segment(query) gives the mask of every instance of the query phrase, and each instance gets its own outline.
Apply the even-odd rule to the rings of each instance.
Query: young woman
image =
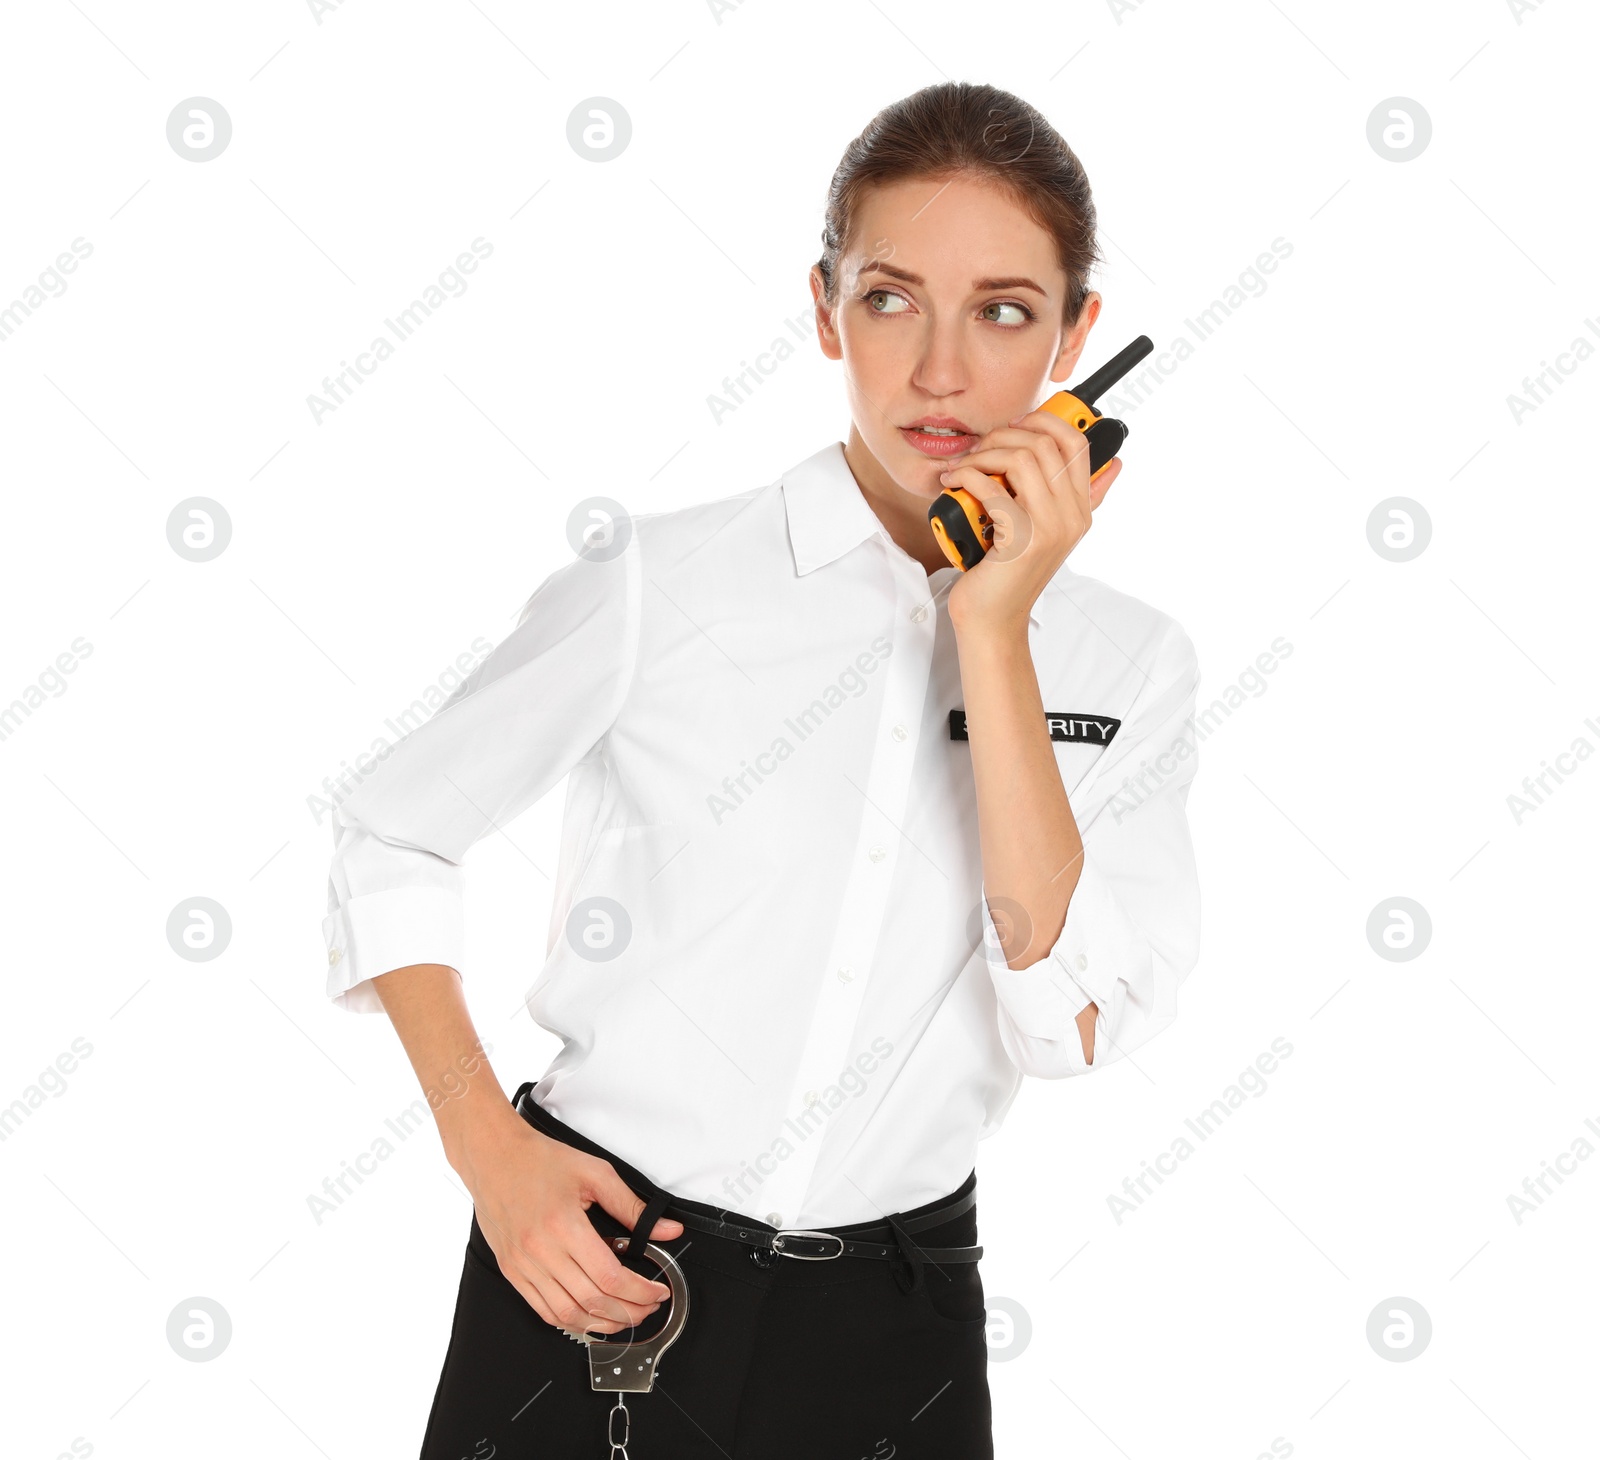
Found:
[[[1037,111],[995,87],[947,83],[888,106],[848,148],[833,181],[812,289],[822,352],[842,364],[852,426],[772,483],[690,508],[629,518],[543,582],[512,633],[340,808],[327,931],[330,995],[349,1009],[388,1011],[475,1206],[452,1332],[422,1452],[425,1460],[479,1456],[600,1457],[628,1424],[635,1457],[992,1456],[975,1198],[977,1141],[997,1130],[1025,1074],[1052,1079],[1099,1069],[1164,1028],[1197,951],[1198,893],[1184,807],[1194,768],[1195,649],[1172,618],[1064,566],[1121,466],[1090,483],[1083,435],[1036,405],[1073,376],[1102,302],[1085,281],[1097,258],[1092,195],[1077,157]],[[546,959],[527,1004],[563,1044],[548,1070],[509,1101],[476,1040],[461,986],[461,859],[566,775],[569,789]],[[589,1339],[649,1339],[673,1312],[646,1241],[673,1254],[688,1282],[688,1321],[624,1416],[591,1383]],[[947,485],[967,488],[1005,525],[995,548],[966,573],[944,560],[927,509]]]

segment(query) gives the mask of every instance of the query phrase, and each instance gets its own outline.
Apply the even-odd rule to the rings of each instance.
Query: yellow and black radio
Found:
[[[1140,336],[1080,384],[1052,395],[1038,408],[1052,412],[1084,434],[1089,445],[1091,481],[1116,457],[1129,433],[1126,423],[1099,414],[1093,407],[1098,398],[1154,349],[1149,336]],[[977,564],[993,544],[994,525],[979,499],[960,487],[944,490],[931,505],[928,514],[933,533],[951,564],[965,572]],[[999,485],[1004,485],[1002,476],[990,476]]]

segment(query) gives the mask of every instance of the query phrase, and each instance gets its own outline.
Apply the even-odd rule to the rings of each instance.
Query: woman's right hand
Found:
[[[505,1277],[548,1324],[577,1332],[615,1333],[643,1322],[670,1294],[670,1288],[626,1267],[585,1215],[595,1201],[630,1232],[646,1206],[606,1160],[586,1154],[535,1129],[508,1104],[487,1129],[480,1122],[450,1158],[472,1196],[479,1225]],[[682,1222],[661,1217],[649,1235],[653,1241],[671,1240],[683,1234]]]

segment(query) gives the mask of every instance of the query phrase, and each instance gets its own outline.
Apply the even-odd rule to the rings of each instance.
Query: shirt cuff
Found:
[[[986,962],[997,997],[1018,1031],[1032,1038],[1060,1043],[1068,1064],[1076,1073],[1098,1066],[1116,1028],[1130,988],[1144,1007],[1151,1003],[1153,978],[1149,944],[1127,915],[1105,876],[1087,850],[1059,937],[1045,957],[1019,970],[1007,965],[1003,942],[992,918],[986,886],[980,896]],[[1097,1007],[1093,1067],[1084,1061],[1075,1018],[1091,1000]]]
[[[325,992],[332,1001],[349,1012],[384,1012],[371,978],[414,964],[434,963],[461,969],[464,922],[461,896],[453,890],[437,887],[394,888],[354,897],[327,914],[322,923],[329,964]]]

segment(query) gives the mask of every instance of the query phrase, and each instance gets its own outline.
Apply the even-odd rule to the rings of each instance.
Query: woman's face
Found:
[[[964,174],[942,179],[912,179],[873,188],[864,196],[836,272],[837,298],[820,332],[824,354],[844,362],[848,397],[856,432],[878,465],[899,487],[930,502],[942,489],[938,475],[975,445],[977,437],[1036,407],[1069,377],[1101,305],[1093,294],[1070,332],[1061,325],[1068,281],[1058,262],[1053,238],[995,186]],[[821,304],[821,272],[812,267],[813,296]],[[957,435],[918,431],[918,425],[949,428]]]

